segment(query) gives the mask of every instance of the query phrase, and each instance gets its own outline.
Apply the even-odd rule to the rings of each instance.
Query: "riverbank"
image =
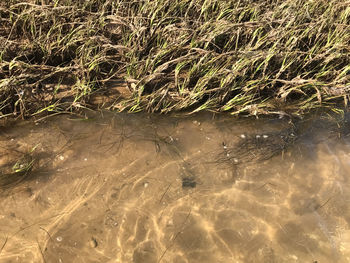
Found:
[[[319,108],[340,112],[347,107],[350,85],[350,1],[270,1],[266,0],[250,1],[222,1],[218,0],[196,1],[183,0],[179,1],[126,1],[92,0],[82,1],[61,0],[55,1],[11,0],[0,4],[0,117],[15,116],[29,117],[55,112],[75,112],[85,108],[118,110],[158,112],[165,113],[184,110],[194,112],[205,110],[250,115],[262,115],[271,114],[299,116]]]

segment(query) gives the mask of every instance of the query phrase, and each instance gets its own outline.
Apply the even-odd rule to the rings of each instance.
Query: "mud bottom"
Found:
[[[24,122],[2,129],[0,140],[1,169],[2,173],[0,204],[0,262],[172,262],[179,263],[192,262],[350,262],[350,194],[349,175],[350,149],[348,137],[330,139],[328,127],[319,129],[312,124],[292,135],[290,124],[281,120],[236,121],[226,116],[215,117],[204,114],[188,118],[162,117],[143,115],[105,114],[88,121],[73,119],[69,116],[59,116],[38,124]],[[23,180],[17,180],[20,172],[27,174]]]

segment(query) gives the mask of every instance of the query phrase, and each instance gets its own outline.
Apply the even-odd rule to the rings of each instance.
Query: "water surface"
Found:
[[[308,123],[297,129],[286,120],[238,120],[228,116],[205,114],[182,118],[145,115],[104,114],[87,121],[76,119],[71,116],[60,116],[38,123],[22,122],[0,130],[0,162],[2,174],[9,173],[16,162],[29,154],[34,161],[32,172],[2,182],[0,198],[0,262],[178,262],[350,262],[350,186],[349,182],[350,160],[349,138],[338,135],[320,120]]]

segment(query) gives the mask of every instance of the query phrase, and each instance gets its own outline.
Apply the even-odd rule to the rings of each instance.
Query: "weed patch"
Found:
[[[240,1],[203,0],[199,1],[187,0],[128,1],[118,0],[90,0],[84,1],[62,0],[11,0],[0,3],[0,116],[31,116],[45,112],[75,111],[84,108],[100,107],[119,110],[159,112],[164,113],[172,111],[188,110],[195,112],[203,110],[228,111],[234,114],[260,115],[265,114],[282,114],[301,115],[318,108],[328,109],[340,112],[347,106],[350,87],[350,5],[348,0],[314,1],[274,0]],[[115,91],[114,98],[96,106],[94,98],[110,94],[110,90]],[[120,83],[118,87],[112,85],[116,82]]]

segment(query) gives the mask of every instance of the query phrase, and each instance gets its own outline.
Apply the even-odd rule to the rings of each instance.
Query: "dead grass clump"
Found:
[[[347,105],[350,86],[350,5],[348,0],[293,1],[265,0],[251,1],[187,0],[171,1],[167,0],[149,1],[95,0],[80,1],[66,0],[10,0],[0,3],[0,111],[2,116],[17,114],[24,116],[34,115],[46,111],[69,111],[84,107],[92,107],[89,102],[93,94],[107,92],[111,81],[123,79],[132,93],[131,97],[112,101],[108,106],[114,109],[136,111],[143,110],[165,112],[187,109],[195,112],[202,110],[229,111],[235,114],[244,113],[253,115],[266,114],[302,114],[316,108],[329,108],[337,111]]]

